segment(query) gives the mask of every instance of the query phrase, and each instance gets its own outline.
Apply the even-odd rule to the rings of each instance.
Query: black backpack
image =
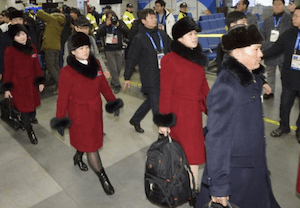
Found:
[[[157,141],[153,143],[150,147],[147,152],[145,172],[145,179],[144,183],[145,187],[145,192],[148,199],[153,203],[160,206],[172,207],[176,207],[185,203],[191,200],[195,197],[195,191],[191,189],[190,182],[189,171],[191,174],[191,170],[186,158],[185,154],[181,146],[178,142],[172,140],[170,136],[164,137],[160,135]],[[194,177],[192,174],[193,185],[195,184]]]

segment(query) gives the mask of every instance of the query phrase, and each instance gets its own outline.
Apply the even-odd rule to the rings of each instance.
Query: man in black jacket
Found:
[[[130,78],[133,72],[136,65],[139,64],[140,77],[142,84],[142,92],[147,95],[147,98],[137,110],[131,119],[130,124],[134,126],[136,131],[143,134],[144,130],[140,127],[140,123],[151,108],[153,113],[154,114],[158,113],[159,108],[158,107],[159,103],[158,101],[159,97],[160,85],[160,61],[164,54],[168,53],[170,49],[169,45],[171,40],[167,34],[164,31],[158,30],[156,17],[154,11],[151,9],[145,9],[140,12],[139,16],[142,23],[139,27],[139,32],[134,38],[128,54],[124,75],[125,82],[124,83],[124,91],[130,86]]]
[[[278,55],[281,53],[284,53],[284,57],[283,68],[281,74],[282,86],[282,90],[280,108],[280,126],[276,129],[271,132],[271,136],[276,137],[280,137],[282,134],[290,132],[290,128],[289,121],[290,111],[294,103],[295,98],[300,95],[300,31],[300,6],[297,6],[292,19],[293,27],[283,33],[275,43],[272,47],[264,51],[264,59]],[[300,144],[300,115],[299,114],[296,124],[297,126],[296,135],[297,140]]]
[[[111,80],[111,87],[115,94],[120,93],[121,87],[119,79],[119,75],[122,67],[123,57],[123,37],[127,35],[129,31],[128,27],[126,25],[123,21],[118,19],[117,15],[112,11],[108,11],[106,15],[106,21],[99,27],[98,32],[98,37],[104,37],[104,43],[105,43],[104,47],[106,56],[108,63],[108,67],[110,71],[112,79]]]

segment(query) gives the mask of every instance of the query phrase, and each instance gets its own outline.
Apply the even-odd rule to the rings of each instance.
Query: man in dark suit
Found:
[[[222,37],[222,41],[223,49],[228,52],[224,57],[223,65],[224,69],[220,73],[207,98],[207,110],[208,114],[207,124],[208,132],[206,135],[206,149],[207,163],[203,174],[201,187],[197,202],[197,208],[201,208],[211,200],[216,203],[220,203],[226,208],[228,200],[237,206],[245,208],[264,207],[280,208],[273,195],[270,182],[266,160],[266,150],[265,146],[263,114],[261,98],[261,94],[263,82],[259,75],[265,70],[260,64],[262,56],[261,46],[263,38],[255,25],[246,26],[242,25],[237,25],[231,29],[228,33]]]
[[[274,14],[264,20],[264,22],[260,32],[261,32],[265,40],[263,44],[264,51],[274,45],[277,40],[282,33],[292,27],[292,19],[291,15],[285,12],[285,0],[273,0],[273,8]],[[277,65],[281,73],[284,59],[284,54],[281,54],[264,60],[264,64],[266,65],[267,79],[268,83],[273,91],[268,95],[264,93],[264,99],[269,99],[274,97],[275,90],[276,72]]]

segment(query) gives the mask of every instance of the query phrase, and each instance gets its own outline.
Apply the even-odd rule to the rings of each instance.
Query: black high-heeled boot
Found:
[[[34,132],[32,128],[32,127],[28,129],[27,128],[27,133],[31,143],[35,145],[38,144],[38,141]]]
[[[111,195],[114,194],[114,189],[109,180],[103,168],[99,171],[101,172],[96,172],[96,173],[98,176],[102,186],[104,190],[107,195]]]
[[[74,162],[74,165],[78,165],[79,169],[82,171],[88,171],[88,166],[82,161],[82,157],[83,153],[78,151],[77,151],[73,158]]]

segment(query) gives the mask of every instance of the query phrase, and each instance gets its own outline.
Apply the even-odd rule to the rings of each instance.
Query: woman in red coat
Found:
[[[205,76],[204,67],[208,62],[207,58],[202,52],[201,46],[198,43],[197,33],[196,29],[197,27],[194,21],[187,17],[180,20],[173,26],[172,33],[174,39],[171,43],[171,52],[163,57],[161,64],[160,79],[160,86],[159,109],[160,114],[154,117],[154,121],[159,127],[159,133],[166,135],[169,133],[172,138],[180,143],[184,150],[188,161],[190,165],[197,184],[198,174],[198,165],[205,163],[205,148],[203,131],[202,126],[202,111],[206,113],[206,97],[209,91],[209,87]],[[176,118],[176,124],[170,129],[175,120]]]
[[[44,88],[43,83],[45,79],[44,79],[37,54],[37,51],[28,38],[28,33],[26,27],[23,25],[18,24],[10,26],[10,27],[8,32],[13,41],[11,46],[6,49],[4,60],[4,77],[3,77],[5,93],[4,98],[13,98],[13,101],[17,110],[21,112],[21,119],[24,124],[31,142],[33,144],[37,144],[38,141],[32,128],[31,123],[37,123],[36,117],[36,112],[35,108],[40,105],[40,98],[39,91],[42,92]]]
[[[89,165],[99,178],[105,192],[109,195],[114,194],[114,189],[105,173],[98,151],[103,144],[103,127],[102,102],[100,92],[108,102],[106,105],[106,110],[111,113],[115,112],[115,116],[119,114],[119,110],[123,105],[122,99],[116,99],[103,74],[100,63],[94,56],[90,54],[90,41],[88,36],[83,33],[79,32],[74,34],[70,37],[69,46],[70,54],[67,59],[68,65],[61,69],[59,81],[56,118],[51,119],[51,127],[58,130],[62,136],[64,133],[64,129],[69,127],[70,143],[77,151],[74,157],[74,165],[78,164],[79,168],[83,171],[87,171],[88,167],[82,160],[83,153],[87,151],[87,159]]]

